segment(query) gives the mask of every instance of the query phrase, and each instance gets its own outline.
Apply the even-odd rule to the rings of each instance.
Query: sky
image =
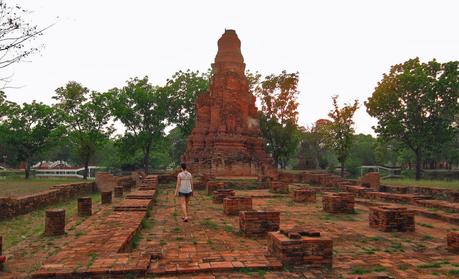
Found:
[[[148,76],[153,84],[161,85],[178,70],[207,70],[215,57],[217,50],[217,41],[225,29],[235,29],[242,42],[241,47],[247,69],[265,74],[279,73],[283,70],[300,73],[299,92],[299,124],[309,126],[318,119],[326,117],[332,106],[331,96],[338,95],[341,104],[358,99],[362,105],[355,115],[355,128],[358,133],[374,134],[372,127],[378,122],[367,114],[363,103],[372,93],[377,84],[393,65],[418,56],[423,62],[435,58],[441,62],[459,60],[459,23],[458,19],[459,1],[386,0],[284,1],[198,1],[149,1],[85,0],[73,1],[51,0],[5,0],[9,5],[18,4],[32,12],[27,16],[29,21],[40,26],[55,24],[31,44],[41,47],[41,51],[24,62],[7,68],[6,74],[13,74],[11,88],[5,90],[8,99],[20,103],[34,100],[51,103],[54,90],[70,81],[76,81],[93,90],[103,92],[110,88],[123,86],[128,78]]]

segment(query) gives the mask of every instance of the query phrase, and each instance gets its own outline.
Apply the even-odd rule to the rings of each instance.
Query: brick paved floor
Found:
[[[147,277],[164,278],[355,278],[374,278],[379,275],[388,275],[398,278],[459,278],[459,256],[446,251],[446,233],[451,230],[459,230],[459,226],[442,221],[416,215],[416,233],[385,233],[370,228],[368,224],[368,206],[363,204],[356,204],[356,214],[330,214],[322,211],[321,197],[318,193],[316,203],[294,203],[289,195],[272,194],[265,190],[236,191],[236,195],[249,195],[253,197],[253,207],[257,210],[279,210],[281,214],[281,228],[288,228],[297,225],[317,230],[334,240],[334,254],[333,269],[312,269],[305,267],[281,267],[277,260],[267,255],[266,240],[245,238],[238,234],[239,227],[238,216],[225,216],[222,204],[214,204],[209,196],[198,190],[191,201],[191,219],[187,224],[182,221],[178,201],[173,195],[173,189],[164,185],[159,185],[160,190],[151,214],[146,221],[136,249],[123,251],[117,241],[111,246],[110,241],[117,238],[140,222],[136,216],[146,212],[134,211],[123,214],[123,220],[117,218],[112,205],[97,206],[97,213],[85,221],[75,218],[67,225],[68,235],[60,237],[38,237],[32,241],[28,241],[8,254],[13,256],[9,261],[10,274],[0,273],[0,277],[15,274],[12,278],[28,277],[21,269],[31,270],[38,269],[45,260],[55,268],[63,267],[78,270],[89,266],[95,271],[104,272],[108,262],[113,272],[122,271],[125,266],[149,266]],[[81,258],[67,254],[74,249],[82,249],[86,251]],[[142,201],[123,202],[125,208],[142,205]],[[148,263],[146,255],[161,257]],[[122,204],[117,200],[116,205]]]
[[[320,194],[316,203],[294,203],[288,195],[272,194],[265,190],[237,191],[236,195],[250,195],[254,197],[253,202],[254,209],[281,210],[281,227],[286,228],[298,225],[317,229],[334,240],[334,261],[332,270],[288,267],[278,271],[262,270],[255,269],[267,267],[277,268],[279,263],[267,255],[266,239],[250,239],[242,237],[238,234],[238,216],[224,216],[222,204],[213,204],[210,197],[199,191],[191,200],[192,221],[185,223],[180,219],[181,213],[177,199],[173,197],[173,189],[163,189],[160,193],[153,213],[147,221],[152,225],[142,231],[139,249],[157,253],[161,251],[164,257],[151,263],[150,272],[168,278],[176,278],[177,269],[180,273],[177,278],[353,278],[360,276],[390,275],[399,278],[453,278],[459,269],[459,257],[445,251],[446,233],[450,230],[458,230],[459,226],[423,217],[416,216],[416,233],[385,233],[370,228],[368,224],[368,208],[363,205],[356,205],[357,214],[342,214],[336,215],[323,212]],[[199,270],[203,271],[196,274],[184,273]],[[236,271],[236,267],[243,267],[241,271]],[[223,272],[231,269],[235,272]]]

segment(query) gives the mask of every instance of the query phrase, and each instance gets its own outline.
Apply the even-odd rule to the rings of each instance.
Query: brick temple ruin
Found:
[[[259,126],[258,112],[255,103],[255,98],[249,91],[247,78],[245,74],[245,63],[240,49],[241,43],[234,29],[226,31],[218,41],[218,51],[212,66],[212,73],[208,91],[198,96],[195,103],[196,109],[196,123],[188,140],[186,152],[182,155],[182,160],[188,164],[190,170],[196,174],[215,176],[259,176],[274,175],[276,171],[271,165],[272,159],[264,149],[264,143]]]

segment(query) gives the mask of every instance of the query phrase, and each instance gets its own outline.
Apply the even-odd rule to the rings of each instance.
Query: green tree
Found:
[[[57,100],[56,108],[60,114],[69,140],[72,144],[85,168],[83,176],[86,180],[89,174],[89,164],[97,149],[104,145],[113,131],[113,127],[108,124],[110,117],[110,112],[107,94],[102,94],[95,92],[90,93],[88,88],[84,87],[79,83],[72,81],[67,83],[65,87],[56,88],[56,95],[52,98]]]
[[[299,73],[289,73],[283,71],[278,75],[271,74],[262,79],[258,71],[254,74],[248,73],[249,87],[261,102],[260,123],[260,129],[267,143],[267,150],[271,153],[275,165],[285,169],[289,160],[296,150],[300,139],[300,133],[297,125],[298,111],[298,92],[297,88],[299,77]]]
[[[59,123],[53,108],[42,103],[35,102],[29,104],[25,103],[22,105],[11,104],[10,108],[7,112],[8,114],[2,124],[2,133],[6,138],[7,142],[17,150],[18,159],[26,163],[25,177],[27,180],[30,176],[30,169],[32,161],[37,154],[45,149],[51,141],[52,137],[58,136],[57,132]]]
[[[188,70],[184,72],[180,71],[174,74],[161,89],[169,99],[168,110],[168,114],[169,122],[175,124],[179,127],[183,137],[189,136],[194,126],[195,118],[195,100],[198,94],[205,92],[208,88],[209,78],[210,72],[204,73],[197,71],[192,71]]]
[[[418,57],[393,66],[388,74],[384,74],[383,79],[379,82],[372,95],[365,103],[369,115],[377,118],[378,124],[374,129],[384,140],[396,140],[401,142],[416,155],[416,180],[421,178],[423,154],[432,147],[441,145],[451,141],[458,129],[453,125],[454,117],[459,111],[459,76],[458,61],[443,63],[439,63],[435,60],[425,63],[421,63]]]
[[[167,125],[169,101],[166,94],[158,87],[152,86],[148,80],[148,76],[142,79],[136,78],[128,80],[126,86],[120,89],[117,88],[110,90],[111,106],[112,115],[124,125],[125,129],[124,139],[130,142],[132,148],[141,149],[143,156],[143,166],[145,173],[149,173],[150,157],[150,153],[155,141],[159,142],[164,135],[164,129]]]
[[[334,152],[341,167],[341,176],[344,177],[345,162],[348,157],[352,143],[354,132],[354,125],[353,116],[359,105],[356,99],[353,104],[345,104],[341,109],[338,104],[338,95],[332,97],[333,104],[333,108],[328,115],[333,120],[328,124],[323,124],[323,128],[326,129],[327,137],[327,146]]]
[[[173,161],[176,166],[180,165],[181,161],[181,155],[185,153],[186,149],[187,139],[183,136],[183,132],[181,131],[179,127],[175,127],[175,128],[171,130],[167,136],[167,139],[170,145],[169,150],[170,157],[171,157]]]
[[[350,149],[348,158],[346,160],[345,165],[345,169],[355,176],[359,175],[359,167],[363,165],[375,165],[376,163],[375,149],[376,143],[376,139],[370,135],[361,134],[353,135],[352,145]]]
[[[274,119],[267,119],[264,114],[260,113],[260,128],[262,133],[268,141],[267,146],[268,151],[272,154],[273,160],[275,165],[285,169],[290,159],[294,153],[298,145],[300,138],[300,133],[297,126],[290,121],[288,121],[284,124],[279,123]]]
[[[281,74],[277,75],[273,74],[266,76],[263,80],[259,81],[260,77],[256,74],[250,79],[251,83],[256,83],[256,84],[249,86],[253,88],[255,94],[261,103],[261,110],[267,119],[274,119],[279,123],[285,124],[289,121],[293,124],[297,124],[298,116],[298,103],[297,99],[299,93],[298,89],[299,73],[288,73],[284,70]]]

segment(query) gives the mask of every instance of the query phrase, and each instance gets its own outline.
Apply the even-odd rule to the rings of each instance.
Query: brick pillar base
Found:
[[[351,193],[345,193],[347,192],[337,193],[328,192],[324,194],[322,199],[323,209],[325,212],[334,213],[354,213],[354,204],[355,206],[354,195]]]
[[[415,219],[414,217],[415,213],[411,210],[407,210],[407,208],[394,206],[382,206],[380,207],[371,207],[369,215],[369,226],[377,229],[384,232],[392,232],[396,231],[403,232],[415,232]]]
[[[101,203],[104,204],[108,204],[112,203],[112,191],[107,191],[105,192],[101,192]]]
[[[316,193],[314,190],[306,189],[298,189],[293,191],[293,200],[296,202],[316,202]]]
[[[213,203],[214,203],[218,204],[223,203],[223,199],[227,197],[233,196],[235,195],[235,191],[231,189],[218,189],[213,192]]]
[[[223,203],[224,213],[227,215],[238,215],[240,211],[248,211],[252,210],[252,197],[235,196],[232,196],[224,198]]]
[[[285,193],[283,194],[289,193],[289,184],[284,182],[271,182],[271,186],[270,191],[274,193]]]
[[[239,218],[240,232],[245,236],[251,237],[266,236],[267,232],[275,231],[279,230],[280,220],[280,212],[276,211],[241,211],[239,214]]]
[[[92,199],[89,197],[82,197],[78,198],[78,216],[82,216],[80,217],[87,216],[91,216],[92,214]]]
[[[63,209],[48,209],[50,210],[46,210],[45,225],[45,235],[48,236],[52,236],[63,235],[65,232],[65,210]]]
[[[457,231],[452,231],[447,234],[447,247],[448,251],[455,253],[459,253],[459,232]]]
[[[285,265],[307,265],[319,267],[323,266],[332,267],[333,245],[333,239],[321,237],[319,232],[312,232],[307,231],[291,232],[281,230],[278,232],[269,232],[267,243],[269,253],[277,258]]]
[[[207,195],[211,195],[215,190],[220,189],[224,189],[225,187],[225,183],[223,182],[208,181],[206,185],[206,189]]]
[[[121,186],[116,186],[114,189],[114,196],[118,198],[123,197],[123,187]]]

